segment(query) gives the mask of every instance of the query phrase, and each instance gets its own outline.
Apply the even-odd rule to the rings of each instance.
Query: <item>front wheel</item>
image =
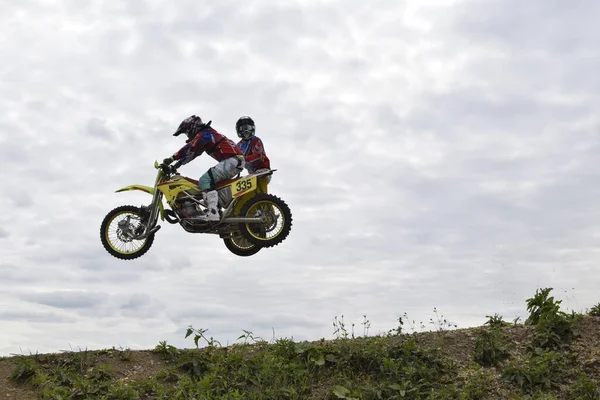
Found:
[[[287,204],[283,200],[276,196],[270,194],[260,193],[249,200],[245,203],[240,212],[240,216],[245,217],[265,217],[266,222],[260,223],[240,223],[240,229],[243,235],[251,242],[262,247],[272,247],[280,243],[287,237],[290,232],[292,224],[292,219],[291,212]]]
[[[154,240],[154,234],[149,235],[147,238],[140,240],[132,238],[143,228],[141,212],[139,207],[128,205],[115,208],[106,215],[101,224],[100,233],[101,241],[105,249],[112,255],[117,258],[125,260],[131,260],[140,257],[148,251]]]
[[[259,246],[251,242],[244,237],[240,235],[236,235],[229,238],[224,238],[223,240],[226,247],[234,254],[243,257],[251,256],[257,253],[261,250],[261,246]]]

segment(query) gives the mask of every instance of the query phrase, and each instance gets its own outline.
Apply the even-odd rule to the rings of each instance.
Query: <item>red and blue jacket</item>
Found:
[[[189,142],[173,155],[173,159],[178,161],[181,166],[188,163],[205,152],[219,162],[228,158],[243,155],[242,151],[234,142],[218,132],[211,127],[207,127],[202,130]]]
[[[266,154],[263,144],[260,138],[254,135],[249,141],[242,140],[237,144],[242,151],[246,162],[246,166],[249,172],[253,172],[259,169],[265,168],[270,169],[270,161]]]

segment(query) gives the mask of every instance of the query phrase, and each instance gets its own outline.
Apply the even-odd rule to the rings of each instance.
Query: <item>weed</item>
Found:
[[[178,369],[184,373],[188,376],[193,379],[198,379],[202,377],[210,368],[210,362],[207,354],[196,350],[184,352],[178,359],[177,364]]]
[[[544,351],[539,349],[529,355],[525,362],[511,363],[506,367],[503,373],[503,378],[518,385],[521,389],[533,393],[535,389],[540,389],[549,390],[558,385],[564,376],[566,364],[564,357],[561,354],[554,351]]]
[[[600,316],[600,303],[598,303],[589,310],[588,314],[591,316]]]
[[[506,321],[504,321],[502,316],[495,313],[494,316],[487,316],[485,317],[489,319],[483,324],[489,326],[492,328],[499,328],[510,325],[510,323]]]
[[[255,337],[252,332],[244,330],[243,329],[244,334],[240,335],[237,339],[237,340],[244,339],[244,344],[247,344],[250,340],[254,343],[260,342],[263,343],[267,342],[263,339],[259,337]]]
[[[479,332],[476,339],[475,348],[475,354],[474,358],[477,363],[483,366],[496,366],[498,362],[506,358],[508,355],[499,330],[497,327],[492,329],[485,329]]]
[[[404,330],[403,326],[405,322],[406,322],[412,333],[417,333],[416,324],[414,318],[413,320],[409,319],[408,315],[405,311],[402,316],[397,319],[398,323],[397,327],[388,331],[387,335],[401,335]],[[425,325],[420,321],[419,326],[421,331],[425,329]]]
[[[536,325],[543,316],[549,314],[555,314],[559,311],[559,306],[562,301],[555,301],[553,297],[548,295],[554,288],[546,288],[542,289],[536,289],[535,296],[526,300],[527,306],[527,310],[531,313],[524,323],[527,325]]]
[[[113,347],[113,350],[117,351],[119,358],[122,361],[131,361],[132,356],[132,352],[131,349],[127,348],[119,347],[118,349]]]
[[[117,382],[116,384],[111,386],[108,390],[106,397],[107,399],[116,400],[140,400],[139,392],[135,388],[128,384],[123,382]]]
[[[434,307],[433,311],[435,315],[435,320],[431,317],[429,323],[434,326],[435,330],[438,332],[444,332],[451,328],[457,328],[457,325],[450,322],[446,319],[445,319],[443,315],[438,315],[438,313],[436,307]]]
[[[217,344],[221,348],[221,343],[212,337],[209,339],[203,334],[209,330],[205,329],[196,329],[190,325],[187,330],[185,337],[186,338],[193,334],[195,335],[193,339],[197,349],[199,348],[198,341],[201,339],[205,340],[209,347],[216,347]]]
[[[334,318],[333,324],[334,328],[334,332],[333,333],[338,339],[342,338],[346,339],[350,336],[347,331],[345,325],[344,321],[344,317],[342,314],[341,317],[338,321],[338,317],[336,315]]]
[[[587,375],[582,373],[578,377],[577,381],[571,386],[569,390],[571,398],[581,400],[600,400],[600,390],[597,383],[591,380]]]
[[[29,358],[22,357],[17,360],[16,366],[9,376],[9,379],[14,381],[21,382],[26,381],[34,377],[38,372],[39,368],[36,362]]]
[[[273,354],[278,358],[286,360],[293,360],[296,355],[296,344],[293,340],[285,338],[277,339],[273,345],[272,344]]]
[[[468,375],[468,379],[462,388],[462,392],[467,399],[482,399],[489,398],[490,389],[495,381],[495,377],[491,371],[481,368]]]
[[[179,355],[179,351],[175,346],[167,344],[167,341],[160,341],[158,345],[152,350],[153,353],[161,355],[163,359],[167,359],[171,360],[175,358],[175,357]]]
[[[388,335],[401,335],[403,330],[403,326],[404,322],[402,317],[398,317],[397,322],[398,320],[398,323],[397,327],[388,331]]]
[[[365,313],[363,316],[363,322],[361,323],[363,326],[363,336],[368,336],[368,332],[371,326],[371,322],[367,319],[367,315]]]
[[[532,344],[533,348],[552,349],[556,349],[564,342],[574,337],[573,324],[580,316],[575,313],[568,314],[560,310],[561,300],[556,301],[550,294],[552,288],[537,289],[534,298],[527,299],[527,310],[531,313],[525,322],[526,325],[535,325],[536,329],[534,340]]]

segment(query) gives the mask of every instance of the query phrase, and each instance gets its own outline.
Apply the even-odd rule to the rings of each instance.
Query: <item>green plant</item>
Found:
[[[120,347],[118,348],[113,347],[113,351],[114,350],[118,352],[119,359],[122,361],[131,361],[132,356],[132,352],[131,349],[127,348]]]
[[[173,359],[177,356],[179,355],[179,351],[175,346],[167,344],[167,341],[160,341],[158,345],[152,350],[153,353],[161,355],[164,359]]]
[[[438,332],[444,332],[451,328],[457,328],[457,325],[450,322],[446,319],[445,319],[443,315],[438,315],[437,308],[435,307],[434,306],[433,311],[435,315],[435,320],[431,317],[429,323],[434,326],[435,330]]]
[[[542,289],[536,289],[535,296],[526,300],[527,310],[530,314],[524,323],[527,325],[536,325],[544,314],[556,314],[559,310],[559,306],[562,301],[555,301],[553,297],[549,295],[553,288],[546,288]]]
[[[111,385],[107,393],[105,398],[108,400],[138,400],[141,398],[139,392],[135,388],[128,384],[123,382],[118,382],[114,385]]]
[[[510,323],[506,321],[504,321],[502,316],[495,313],[494,316],[487,316],[485,317],[489,319],[483,324],[489,326],[492,328],[499,328],[510,325]]]
[[[398,324],[397,327],[388,331],[388,335],[401,335],[403,330],[403,326],[404,322],[402,317],[398,317],[397,322],[398,320]]]
[[[254,335],[251,331],[242,330],[244,333],[237,338],[237,340],[244,339],[244,344],[247,344],[250,340],[254,343],[260,342],[263,343],[267,342],[263,339]]]
[[[483,366],[493,366],[497,365],[499,361],[505,359],[508,355],[498,327],[497,328],[482,330],[477,336],[475,346],[475,354],[474,358],[477,363]]]
[[[295,358],[296,354],[296,344],[293,340],[286,338],[282,338],[276,340],[272,346],[273,354],[277,357],[286,360],[291,360]]]
[[[481,399],[492,398],[489,395],[490,390],[495,381],[495,377],[493,373],[483,368],[479,368],[468,376],[468,379],[461,389],[466,399]]]
[[[332,388],[331,392],[337,399],[354,400],[358,400],[358,398],[356,397],[351,396],[351,390],[345,387],[340,385],[337,385]]]
[[[544,314],[542,318],[538,321],[533,341],[533,346],[545,349],[556,349],[565,341],[571,339],[574,335],[573,326],[575,321],[578,317],[575,315],[570,315],[560,312],[553,314]]]
[[[315,346],[307,342],[300,342],[295,344],[295,352],[302,360],[308,366],[323,366],[326,360],[325,357],[327,353],[324,348]]]
[[[334,332],[333,333],[338,339],[341,338],[347,339],[350,336],[345,326],[344,320],[344,316],[342,314],[341,317],[338,321],[338,317],[336,315],[334,318],[333,324],[334,328]]]
[[[217,344],[220,348],[222,344],[211,336],[209,340],[204,334],[209,329],[197,329],[190,325],[186,332],[185,338],[187,338],[194,333],[194,337],[193,339],[197,349],[199,347],[198,343],[200,339],[204,339],[209,347],[216,347]]]
[[[9,376],[9,379],[14,381],[21,382],[28,380],[34,377],[39,371],[39,367],[37,363],[33,360],[29,358],[22,357],[18,359],[15,367]]]
[[[537,389],[549,390],[558,385],[561,381],[565,374],[566,363],[564,357],[559,353],[555,351],[547,351],[538,349],[528,355],[528,358],[523,362],[511,362],[505,369],[502,376],[505,380],[509,381],[517,385],[522,389],[532,393]]]
[[[592,380],[585,374],[581,373],[578,377],[577,381],[570,387],[569,391],[571,398],[581,400],[600,400],[600,390],[597,383]]]
[[[178,369],[184,373],[189,377],[193,379],[199,379],[206,373],[210,370],[211,365],[209,356],[207,354],[199,352],[201,351],[195,350],[187,351],[181,355],[177,361],[177,365]]]
[[[397,328],[389,331],[390,333],[394,332],[396,334],[401,334],[402,332],[402,325],[406,322],[411,331],[412,334],[417,333],[416,324],[415,320],[413,319],[411,320],[408,316],[407,312],[404,312],[402,317],[399,317],[398,320],[399,324]],[[422,331],[426,328],[422,321],[420,322],[419,323],[419,327],[420,331]]]
[[[591,308],[588,314],[591,316],[600,316],[600,303],[597,304]]]
[[[371,326],[371,322],[367,319],[367,315],[365,313],[363,316],[363,322],[361,323],[363,326],[363,336],[368,336],[368,332]]]
[[[560,310],[560,305],[562,301],[554,299],[550,294],[552,288],[537,289],[534,298],[527,299],[527,310],[531,313],[525,322],[526,325],[535,325],[536,331],[533,343],[533,348],[537,347],[545,349],[555,349],[565,341],[571,339],[574,335],[573,327],[574,321],[581,317],[575,313],[568,314]]]
[[[398,324],[396,328],[390,329],[387,333],[388,336],[397,336],[402,334],[404,330],[403,324],[406,322],[412,333],[417,333],[415,326],[415,320],[409,319],[408,315],[405,311],[402,316],[398,317],[397,320]],[[422,331],[425,327],[423,323],[424,322],[420,322],[420,328]]]

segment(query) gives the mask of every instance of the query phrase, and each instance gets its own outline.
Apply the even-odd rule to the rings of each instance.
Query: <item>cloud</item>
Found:
[[[24,320],[29,322],[38,323],[64,323],[68,324],[77,322],[78,319],[64,315],[49,312],[41,311],[34,312],[34,311],[8,311],[0,313],[0,319],[7,321],[20,322]]]
[[[494,311],[511,318],[525,314],[525,301],[538,287],[553,286],[566,307],[582,309],[596,303],[600,214],[596,206],[599,160],[598,38],[594,11],[600,6],[589,0],[572,5],[554,0],[532,2],[455,0],[344,2],[293,1],[283,4],[262,0],[250,4],[149,1],[91,4],[71,0],[61,3],[24,1],[4,7],[0,20],[10,41],[3,42],[0,88],[0,177],[2,181],[0,232],[0,303],[11,306],[1,315],[6,339],[0,346],[1,355],[27,348],[43,352],[74,346],[151,348],[162,339],[181,346],[191,345],[183,336],[188,325],[206,329],[223,343],[234,341],[244,328],[266,338],[275,333],[301,340],[332,337],[331,323],[336,315],[359,325],[366,313],[375,332],[391,329],[403,312],[427,324],[434,306],[461,327],[479,324]],[[242,115],[252,115],[276,172],[268,190],[286,201],[293,213],[293,229],[285,242],[244,259],[231,254],[218,236],[190,234],[163,221],[150,250],[142,258],[124,262],[111,257],[100,244],[100,222],[115,206],[148,204],[152,198],[143,192],[114,192],[129,184],[152,185],[157,175],[152,163],[176,152],[184,143],[171,135],[182,120],[193,113],[213,122],[214,128],[237,140],[233,124]],[[204,155],[179,171],[195,179],[216,163]]]
[[[129,316],[135,318],[156,318],[164,309],[164,305],[150,297],[149,295],[142,293],[137,293],[130,296],[120,307],[124,316]]]
[[[103,293],[90,293],[83,291],[52,291],[54,292],[42,293],[36,293],[22,296],[22,299],[30,302],[63,309],[76,309],[94,307],[106,301],[107,295]]]
[[[113,136],[107,126],[105,121],[100,120],[96,118],[91,118],[87,125],[87,133],[92,136],[102,139],[108,140],[112,139]]]

